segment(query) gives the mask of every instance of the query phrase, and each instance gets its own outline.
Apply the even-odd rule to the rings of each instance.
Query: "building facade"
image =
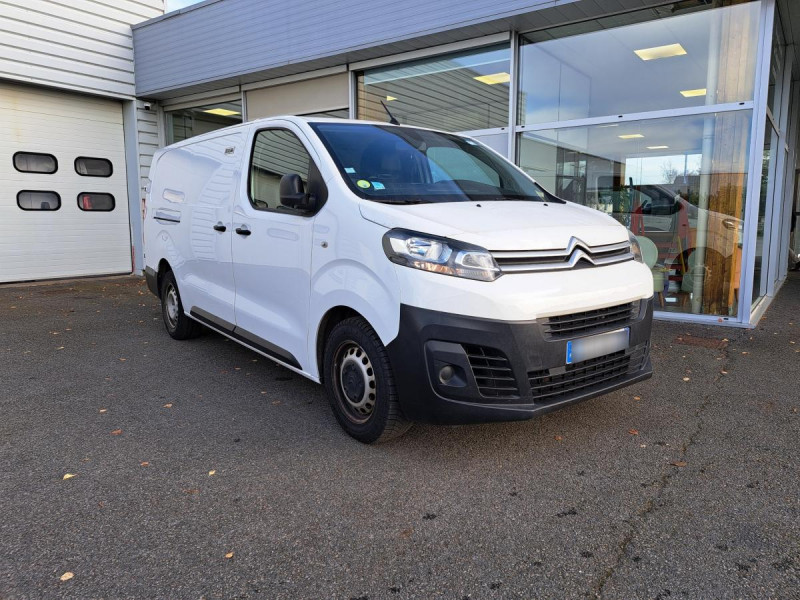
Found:
[[[140,167],[160,144],[155,113],[150,113],[135,98],[134,62],[131,24],[163,14],[163,0],[68,1],[56,0],[11,0],[0,5],[3,41],[0,50],[0,178],[0,282],[131,272],[133,255],[142,251],[133,242],[140,233]]]
[[[133,24],[136,105],[132,96],[126,139],[137,164],[128,163],[128,211],[135,271],[140,264],[140,202],[150,157],[155,147],[246,120],[285,114],[388,120],[387,109],[402,123],[468,133],[511,159],[553,193],[612,215],[641,238],[652,271],[658,318],[749,326],[755,324],[786,277],[790,254],[800,249],[795,233],[798,178],[797,132],[800,109],[800,3],[787,0],[506,0],[490,3],[474,0],[409,0],[402,4],[387,0],[307,1],[208,0],[188,8]],[[33,195],[22,202],[41,203],[48,199]],[[143,3],[159,13],[158,1]]]

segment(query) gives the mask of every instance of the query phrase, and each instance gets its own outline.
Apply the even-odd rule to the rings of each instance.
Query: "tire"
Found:
[[[367,444],[384,442],[402,436],[413,424],[405,419],[400,409],[394,378],[386,349],[371,326],[361,318],[353,317],[342,321],[335,326],[326,340],[324,355],[324,380],[332,410],[338,422],[348,434],[359,441]]]
[[[167,331],[172,338],[178,340],[184,340],[196,337],[202,333],[202,326],[184,313],[183,307],[175,278],[172,270],[164,274],[160,290],[162,317]]]

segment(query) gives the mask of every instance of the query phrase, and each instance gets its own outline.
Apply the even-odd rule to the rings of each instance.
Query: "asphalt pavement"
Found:
[[[344,434],[333,419],[323,388],[213,333],[189,342],[174,342],[164,331],[157,302],[139,278],[108,278],[0,288],[0,598],[278,598],[387,599],[417,598],[798,599],[800,586],[800,276],[793,274],[759,326],[753,330],[656,322],[654,329],[654,377],[646,382],[522,423],[450,427],[416,426],[398,441],[378,446],[364,446]]]

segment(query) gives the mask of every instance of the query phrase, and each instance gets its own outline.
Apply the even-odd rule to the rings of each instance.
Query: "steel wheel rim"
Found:
[[[169,285],[165,295],[166,315],[168,323],[171,329],[177,328],[177,324],[179,315],[179,302],[176,289],[173,285]]]
[[[377,396],[377,382],[374,368],[368,355],[360,345],[352,341],[346,341],[337,348],[334,370],[337,396],[340,405],[348,419],[357,424],[362,424],[367,422],[374,412]]]

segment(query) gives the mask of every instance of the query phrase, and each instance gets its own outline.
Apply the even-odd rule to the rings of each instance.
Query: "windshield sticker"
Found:
[[[349,174],[353,174],[356,172],[354,168],[350,167],[345,167],[344,169],[345,173]]]
[[[380,182],[376,182],[375,181],[371,182],[374,189],[377,190],[385,190],[385,186]]]
[[[367,189],[371,187],[371,185],[369,181],[365,180],[361,179],[363,180],[359,180],[356,182],[358,186],[359,187],[363,189]]]

